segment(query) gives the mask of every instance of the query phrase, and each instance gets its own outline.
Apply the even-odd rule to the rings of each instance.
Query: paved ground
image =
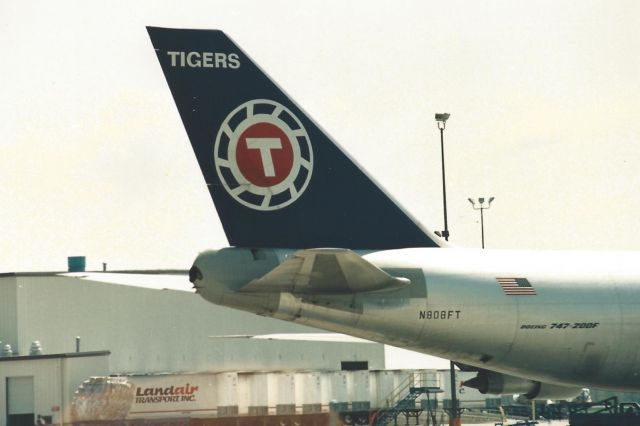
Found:
[[[558,420],[550,421],[542,420],[538,420],[538,426],[567,426],[568,424],[568,420]],[[493,426],[496,424],[493,422],[489,423],[475,423],[472,425],[477,426]],[[510,420],[509,422],[505,424],[505,426],[514,424],[518,421],[516,420]],[[463,420],[463,425],[466,424],[470,424],[472,423],[465,423]]]

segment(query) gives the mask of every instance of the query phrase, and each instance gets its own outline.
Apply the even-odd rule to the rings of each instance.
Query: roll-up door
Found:
[[[7,403],[7,426],[33,426],[35,422],[34,413],[34,396],[33,375],[26,377],[10,377],[6,379]]]

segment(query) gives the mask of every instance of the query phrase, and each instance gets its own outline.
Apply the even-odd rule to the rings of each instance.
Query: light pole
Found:
[[[441,232],[441,236],[443,236],[447,242],[448,241],[449,235],[447,213],[446,189],[445,172],[444,149],[443,134],[445,129],[446,123],[450,116],[450,113],[435,113],[435,119],[437,122],[438,129],[440,130],[441,142],[441,155],[442,177],[443,196],[444,224],[444,231]]]
[[[445,170],[444,147],[444,133],[446,122],[450,118],[450,113],[436,113],[435,118],[439,131],[440,129],[442,178],[443,198],[444,224],[444,231],[437,234],[443,237],[448,241],[449,235],[447,212],[446,189]],[[456,426],[460,425],[460,421],[456,391],[455,365],[452,359],[450,362],[450,380],[451,396],[450,421],[450,426]]]
[[[471,204],[475,210],[480,210],[481,224],[481,228],[482,248],[485,249],[484,236],[484,231],[483,212],[485,209],[489,209],[491,204],[495,197],[491,197],[487,200],[482,197],[475,200],[471,198],[468,199]]]

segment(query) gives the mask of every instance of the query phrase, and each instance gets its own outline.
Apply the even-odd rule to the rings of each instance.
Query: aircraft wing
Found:
[[[216,335],[208,336],[209,338],[240,339],[273,340],[280,341],[311,341],[328,342],[351,343],[377,343],[372,341],[351,336],[339,333],[275,333],[271,334],[266,334],[254,335],[250,334],[242,335]]]
[[[153,289],[172,290],[195,292],[194,288],[190,284],[187,279],[187,271],[179,270],[131,270],[129,271],[91,272],[82,272],[60,273],[59,275],[90,281],[113,284]]]
[[[345,249],[309,249],[299,251],[281,264],[260,278],[252,280],[239,291],[246,293],[289,292],[297,294],[346,294],[397,289],[407,285],[411,282],[407,278],[393,277],[367,261],[353,251]]]

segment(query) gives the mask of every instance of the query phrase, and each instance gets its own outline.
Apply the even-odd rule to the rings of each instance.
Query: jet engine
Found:
[[[480,371],[477,376],[464,382],[463,386],[477,389],[483,394],[519,394],[529,400],[564,400],[573,398],[581,394],[582,388],[578,387],[569,387],[554,385],[507,375],[490,371]]]

